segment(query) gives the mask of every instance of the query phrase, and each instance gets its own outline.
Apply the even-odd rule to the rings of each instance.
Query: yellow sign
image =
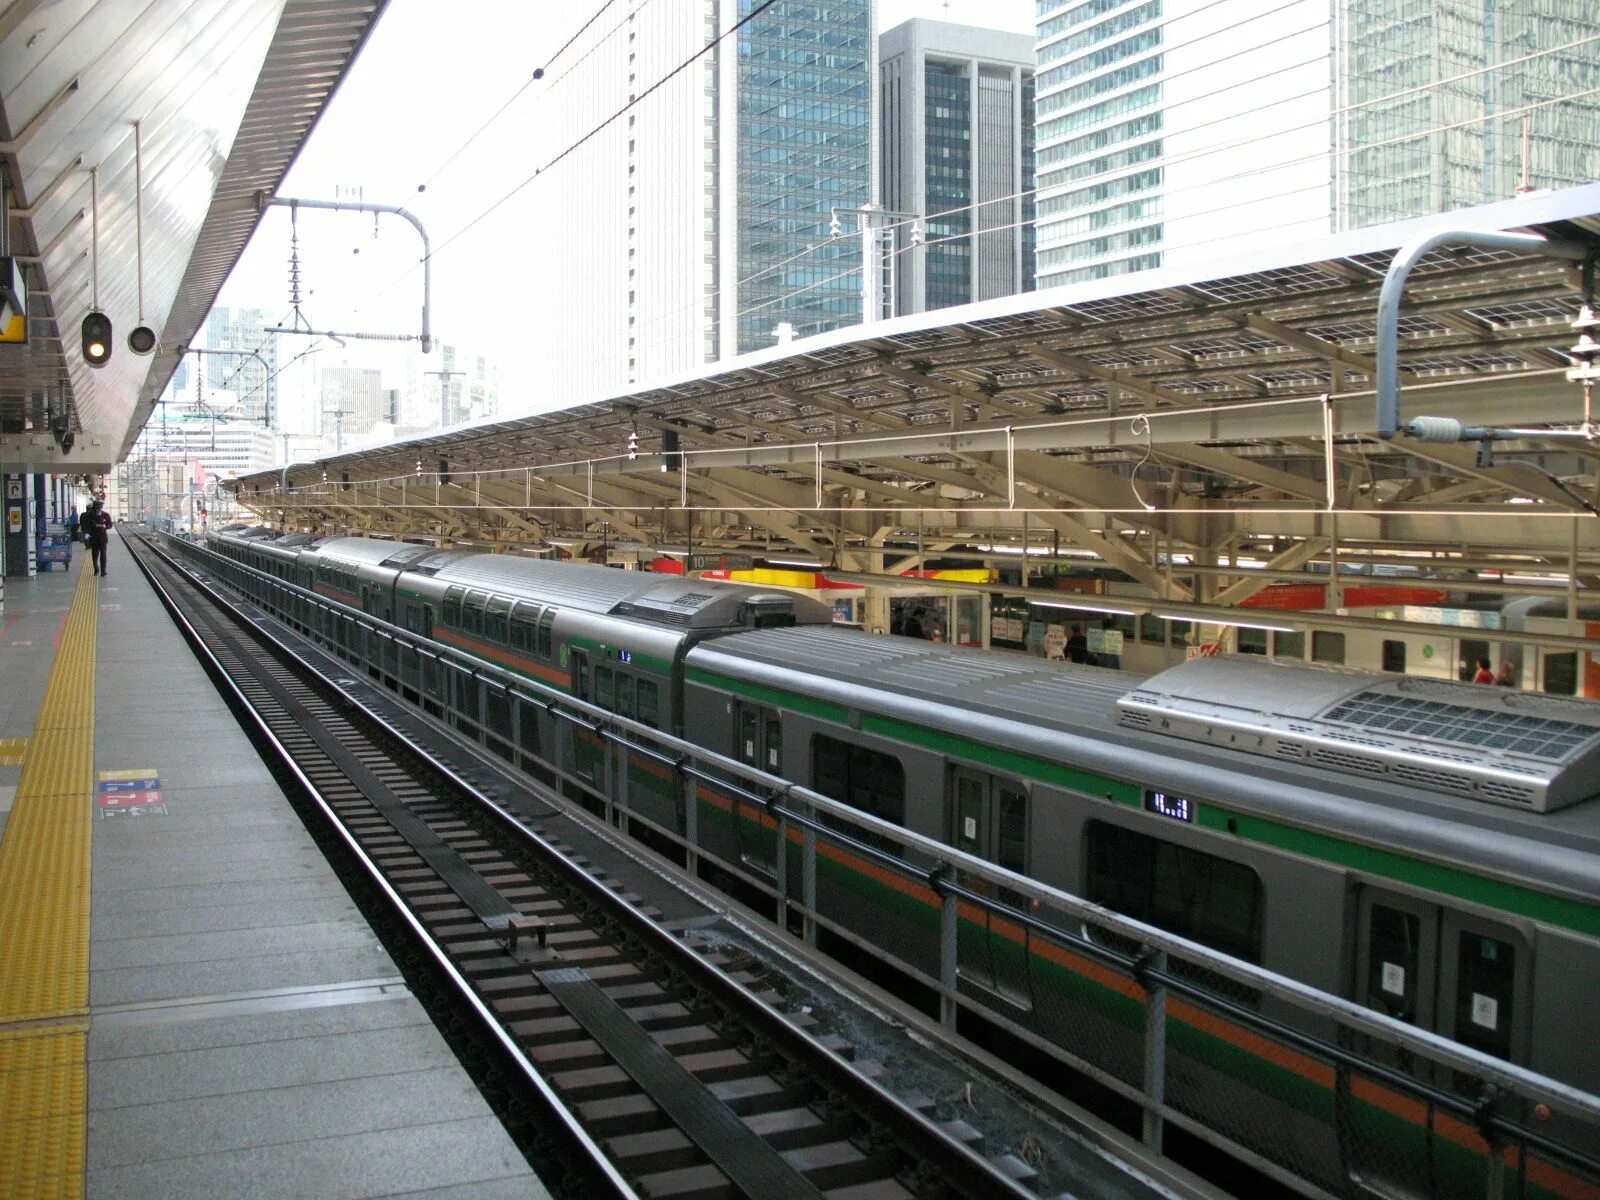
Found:
[[[14,259],[7,257],[0,259],[0,344],[26,344],[28,340],[27,295],[23,277]]]

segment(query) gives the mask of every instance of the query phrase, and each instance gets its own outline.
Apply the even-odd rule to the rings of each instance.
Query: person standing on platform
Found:
[[[1088,642],[1081,623],[1074,623],[1070,633],[1065,642],[1064,651],[1067,660],[1074,663],[1085,663],[1088,655]]]
[[[1510,662],[1504,662],[1494,681],[1496,685],[1504,687],[1516,687],[1516,669],[1514,664]]]
[[[109,534],[112,524],[110,516],[99,500],[93,500],[85,512],[83,521],[86,526],[92,567],[95,575],[106,576],[106,562]]]
[[[1495,683],[1495,675],[1491,669],[1489,659],[1485,657],[1479,657],[1477,661],[1477,670],[1472,682],[1476,684],[1487,684],[1491,685]]]
[[[82,542],[80,522],[81,518],[75,502],[70,508],[65,526],[68,543],[67,552],[63,562],[63,569],[70,572],[73,546]]]

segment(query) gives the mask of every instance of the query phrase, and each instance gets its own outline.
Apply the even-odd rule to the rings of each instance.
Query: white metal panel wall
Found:
[[[1216,259],[1248,245],[1259,245],[1264,233],[1288,242],[1331,232],[1332,15],[1329,0],[1237,0],[1220,11],[1198,0],[1182,0],[1169,6],[1165,55],[1165,265],[1176,267]]]
[[[534,412],[563,407],[623,389],[627,351],[628,189],[627,122],[615,121],[535,181],[535,218],[527,236],[538,241],[539,276],[527,290],[537,316],[538,351],[549,368],[550,394],[510,400],[515,412]],[[592,130],[601,115],[610,115],[627,102],[630,94],[630,34],[647,4],[631,0],[625,17],[608,17],[568,51],[571,71],[558,75],[540,98],[539,119],[529,125],[531,161],[546,163]]]
[[[628,383],[687,373],[706,361],[707,308],[715,290],[715,76],[710,54],[666,83],[632,113],[633,174],[629,226],[635,276],[630,283],[629,335],[632,339]],[[717,36],[708,4],[679,4],[646,8],[637,45],[639,79],[646,85],[662,78]]]

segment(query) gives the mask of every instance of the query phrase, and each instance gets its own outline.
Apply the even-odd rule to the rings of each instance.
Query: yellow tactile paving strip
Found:
[[[86,1053],[89,955],[95,653],[98,611],[97,577],[84,573],[80,578],[31,739],[0,848],[0,1196],[10,1200],[77,1200],[84,1195],[86,1120]]]

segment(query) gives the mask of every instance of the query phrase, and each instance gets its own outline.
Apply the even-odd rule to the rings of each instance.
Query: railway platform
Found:
[[[481,1200],[546,1194],[347,895],[143,577],[114,539],[109,574],[99,579],[81,568],[11,583],[0,620],[0,1195],[10,1198],[297,1197]]]

